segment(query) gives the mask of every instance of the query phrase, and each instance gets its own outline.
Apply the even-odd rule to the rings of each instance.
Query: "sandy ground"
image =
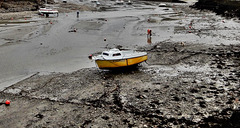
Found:
[[[171,4],[166,8],[157,7],[158,3],[148,3],[144,2],[131,7],[110,8],[105,12],[81,12],[81,19],[76,19],[75,13],[63,13],[57,18],[52,17],[48,19],[38,17],[32,18],[30,23],[20,24],[16,26],[8,26],[16,24],[7,24],[7,27],[1,27],[1,34],[0,59],[5,61],[1,63],[1,76],[14,76],[12,81],[19,79],[14,85],[7,77],[3,80],[7,81],[0,94],[0,99],[12,101],[10,106],[0,105],[0,120],[0,127],[87,127],[91,128],[104,127],[182,127],[239,127],[239,100],[240,96],[239,89],[239,58],[240,54],[239,47],[239,21],[234,19],[226,19],[209,12],[190,9],[187,4]],[[100,70],[95,67],[94,62],[88,61],[86,55],[119,45],[125,48],[148,52],[148,61],[133,69],[129,68],[121,70],[107,71]],[[150,27],[153,32],[152,43],[148,44],[146,38],[146,31]],[[68,32],[74,28],[78,28],[76,33]],[[108,37],[106,42],[102,41],[104,37]],[[21,53],[26,57],[18,56],[16,55]],[[17,57],[24,61],[16,61]],[[83,57],[77,56],[83,52]],[[9,66],[13,61],[15,66]],[[79,59],[84,62],[75,61]]]

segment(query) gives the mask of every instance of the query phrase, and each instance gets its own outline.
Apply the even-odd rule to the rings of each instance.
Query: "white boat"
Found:
[[[101,3],[97,0],[91,0],[91,3],[93,3],[97,5],[98,7],[100,4]]]
[[[132,5],[132,2],[129,0],[126,4],[128,5]]]
[[[122,0],[116,0],[115,4],[118,5],[123,5],[124,3],[124,1]]]
[[[58,14],[58,10],[49,8],[40,8],[38,12],[40,13],[38,14]]]
[[[139,52],[131,50],[120,50],[115,48],[107,51],[103,51],[100,55],[94,56],[91,58],[94,59],[96,63],[100,69],[110,69],[114,68],[125,67],[139,64],[140,63],[147,60],[147,53],[145,52]]]
[[[168,6],[164,3],[161,3],[160,2],[159,7],[165,7]]]

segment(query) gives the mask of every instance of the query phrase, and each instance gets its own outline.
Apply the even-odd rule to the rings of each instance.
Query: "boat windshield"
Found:
[[[112,55],[114,56],[121,56],[121,53],[116,53],[114,54]]]
[[[109,56],[109,54],[107,53],[103,53],[103,55]]]

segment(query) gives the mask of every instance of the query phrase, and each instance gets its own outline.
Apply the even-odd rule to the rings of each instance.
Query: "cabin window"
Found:
[[[103,55],[109,56],[109,54],[107,53],[103,53]]]
[[[113,56],[121,56],[121,54],[120,53],[117,53],[113,54]]]

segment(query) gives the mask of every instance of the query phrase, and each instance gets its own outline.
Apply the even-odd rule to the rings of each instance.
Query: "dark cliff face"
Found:
[[[167,2],[180,3],[186,3],[186,2],[179,0],[141,0],[144,1],[154,1],[163,2]]]
[[[240,1],[238,0],[198,0],[198,1],[193,7],[200,9],[205,9],[210,10],[217,13],[219,15],[221,15],[232,18],[233,17],[239,17],[240,19]]]
[[[0,13],[8,12],[12,12],[29,11],[35,11],[39,9],[39,7],[43,6],[43,4],[47,1],[43,0],[0,0]],[[54,0],[47,0],[48,5],[49,4],[53,4],[54,2]]]

